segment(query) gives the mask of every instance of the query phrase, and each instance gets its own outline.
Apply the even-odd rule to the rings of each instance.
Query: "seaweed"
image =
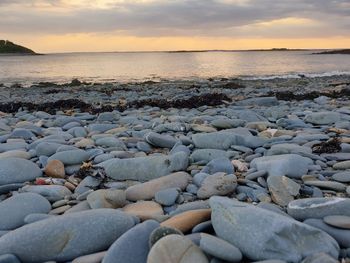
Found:
[[[337,137],[333,138],[332,138],[325,142],[322,142],[318,144],[315,144],[312,148],[313,153],[319,153],[317,154],[328,153],[335,153],[340,151],[341,149],[341,142],[339,138]]]

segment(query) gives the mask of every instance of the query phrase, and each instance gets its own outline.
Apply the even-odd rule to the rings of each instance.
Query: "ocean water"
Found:
[[[325,76],[345,74],[350,74],[350,55],[311,55],[312,51],[277,51],[223,52],[181,52],[177,53],[161,52],[117,53],[76,53],[50,54],[38,56],[0,56],[0,83],[8,84],[19,83],[26,85],[34,83],[47,81],[59,83],[69,82],[74,78],[84,81],[93,82],[136,82],[150,80],[155,81],[165,79],[171,80],[182,79],[197,79],[227,77],[256,78],[273,78],[277,77],[290,78],[297,78],[300,73],[309,76]]]

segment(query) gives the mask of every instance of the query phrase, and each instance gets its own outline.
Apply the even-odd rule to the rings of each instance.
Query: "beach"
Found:
[[[311,77],[301,75],[293,78],[208,78],[196,79],[98,83],[86,82],[76,79],[66,83],[4,84],[0,88],[0,262],[145,262],[149,263],[176,262],[278,262],[350,262],[350,75]]]

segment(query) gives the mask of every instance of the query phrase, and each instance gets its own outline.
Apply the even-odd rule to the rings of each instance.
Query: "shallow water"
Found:
[[[350,74],[350,55],[311,55],[312,51],[299,51],[289,52],[273,51],[267,52],[255,51],[253,52],[197,52],[175,53],[158,52],[132,53],[79,53],[49,54],[41,56],[0,56],[0,83],[10,84],[15,83],[29,84],[42,81],[50,81],[59,83],[68,82],[75,78],[91,82],[124,82],[165,79],[194,79],[218,77],[272,78],[278,76],[287,77],[298,77],[298,73],[314,76],[325,75]]]

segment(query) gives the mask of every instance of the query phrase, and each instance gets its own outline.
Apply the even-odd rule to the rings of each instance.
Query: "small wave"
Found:
[[[330,71],[332,72],[314,73],[295,73],[289,74],[260,76],[253,76],[241,77],[241,79],[246,80],[264,80],[283,79],[298,79],[306,77],[310,78],[325,77],[329,77],[345,75],[350,75],[350,71]]]

